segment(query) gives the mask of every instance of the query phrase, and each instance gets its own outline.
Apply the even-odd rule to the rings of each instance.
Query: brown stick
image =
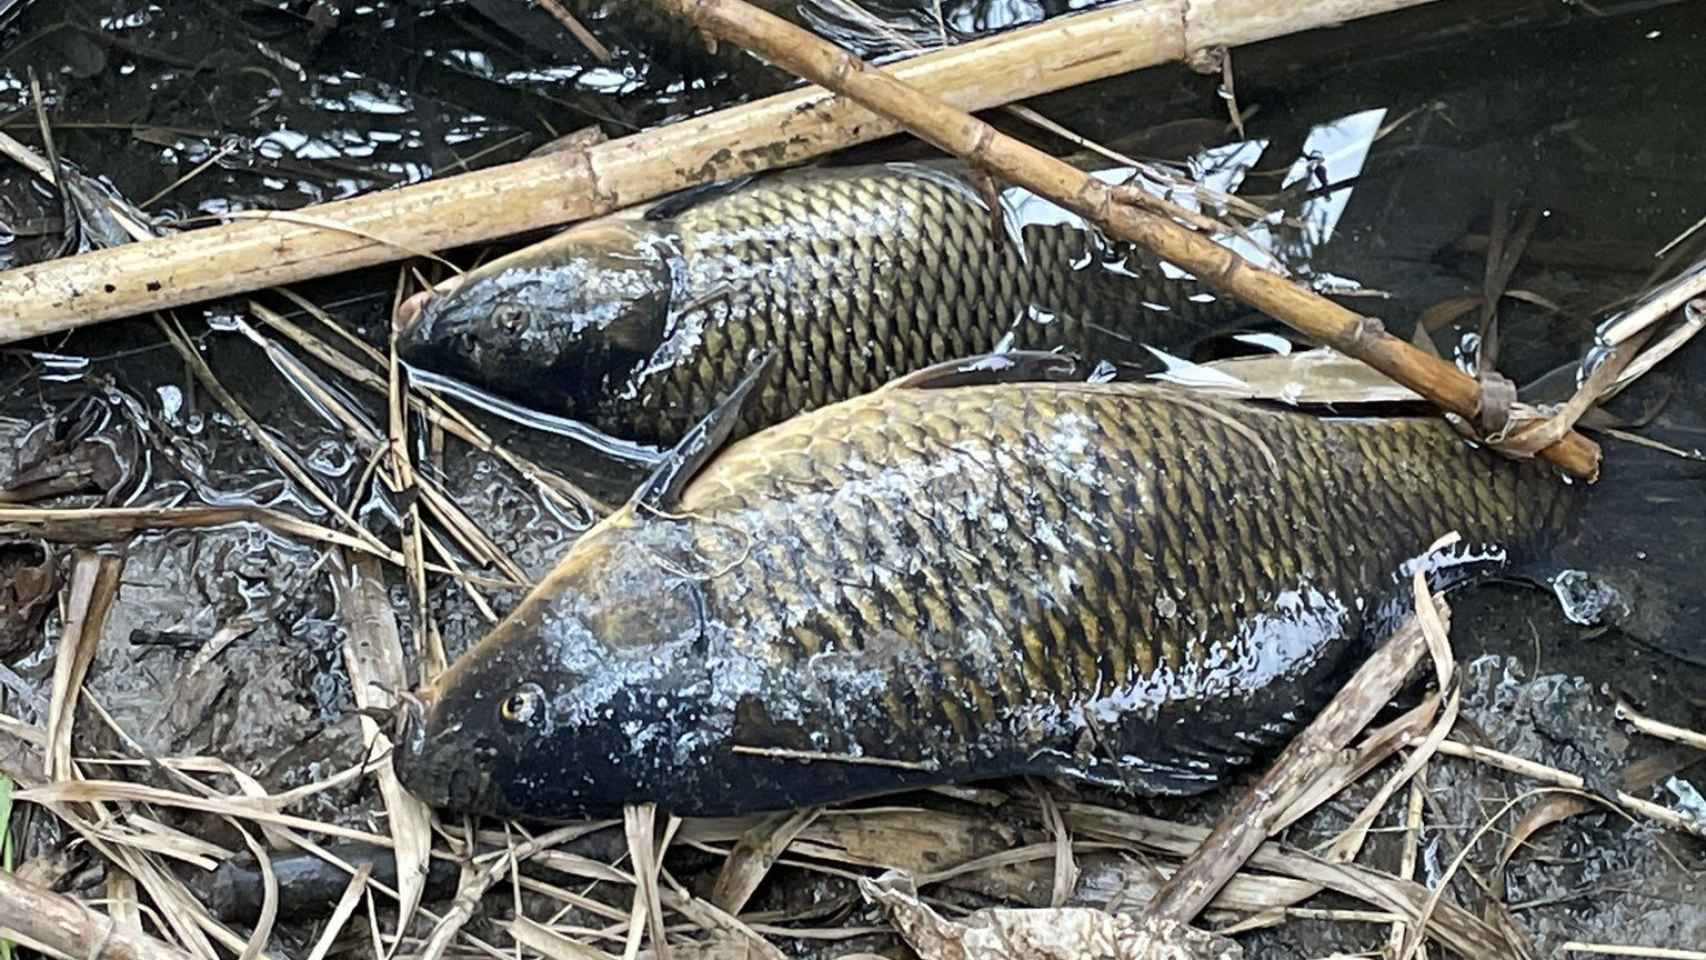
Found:
[[[799,75],[857,101],[939,147],[1087,217],[1119,237],[1135,242],[1192,272],[1204,282],[1373,367],[1449,411],[1473,423],[1481,405],[1478,383],[1446,362],[1388,334],[1379,323],[1253,265],[1223,245],[1146,210],[1127,198],[1131,188],[1111,188],[1083,171],[1000,132],[953,105],[905,81],[878,70],[811,33],[739,0],[653,0],[657,5],[694,21],[704,31],[739,45]],[[1597,478],[1600,450],[1592,441],[1572,431],[1540,454],[1578,477]]]
[[[190,956],[172,945],[149,936],[136,928],[94,911],[73,899],[44,889],[19,879],[10,872],[0,871],[0,935],[72,957],[99,956],[108,960],[191,960]]]
[[[404,258],[416,252],[466,245],[595,216],[693,185],[783,166],[896,133],[899,126],[846,99],[813,86],[577,151],[556,153],[305,209],[270,220],[246,220],[0,272],[0,344],[102,321],[295,282]],[[1245,43],[1425,3],[1430,0],[1344,0],[1288,6],[1284,18],[1250,6],[1250,0],[1143,0],[1063,18],[911,59],[890,68],[908,82],[931,90],[963,110],[980,110],[1190,56],[1206,46]]]
[[[1256,786],[1245,792],[1206,838],[1157,893],[1148,906],[1149,914],[1186,923],[1194,919],[1264,842],[1290,806],[1289,799],[1320,775],[1390,700],[1430,650],[1419,620],[1414,615],[1363,665],[1341,691],[1302,733],[1295,737]],[[1450,616],[1443,600],[1436,600],[1443,621]]]

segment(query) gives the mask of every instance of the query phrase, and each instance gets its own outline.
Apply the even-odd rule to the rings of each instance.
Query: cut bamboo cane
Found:
[[[0,272],[0,344],[94,323],[285,284],[596,216],[690,186],[795,163],[895,133],[899,126],[842,97],[811,87],[576,151],[554,153],[429,182],[257,219],[249,219]],[[1256,0],[1136,0],[1127,4],[1055,20],[909,60],[891,68],[897,77],[930,90],[962,110],[980,110],[1159,64],[1186,59],[1206,46],[1246,43],[1421,4],[1432,0],[1355,0],[1286,4],[1280,17]]]
[[[741,46],[793,72],[859,102],[943,150],[1091,219],[1117,237],[1134,242],[1194,274],[1198,279],[1371,366],[1448,411],[1475,423],[1481,403],[1479,383],[1452,365],[1386,332],[1381,324],[1246,261],[1228,248],[1124,198],[1133,188],[1107,186],[1079,169],[1002,133],[968,113],[904,80],[878,70],[812,33],[737,0],[651,0],[657,5],[694,21],[705,32]],[[1596,444],[1572,430],[1539,454],[1571,473],[1589,479],[1597,478],[1600,452]]]

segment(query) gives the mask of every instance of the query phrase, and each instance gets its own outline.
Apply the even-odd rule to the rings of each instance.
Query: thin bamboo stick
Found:
[[[814,86],[576,151],[556,153],[260,219],[249,219],[0,272],[0,344],[97,322],[295,282],[599,215],[693,185],[791,164],[892,134],[899,126],[846,99]],[[1429,2],[1425,0],[1342,0],[1288,5],[1282,18],[1247,0],[1136,0],[1127,4],[1067,17],[904,61],[891,68],[898,77],[934,92],[962,110],[980,110],[1158,64],[1183,60],[1206,44],[1245,43]],[[1249,23],[1220,22],[1229,17],[1252,17]]]
[[[705,32],[741,46],[797,74],[858,101],[940,148],[1093,220],[1114,235],[1133,242],[1190,271],[1202,281],[1371,366],[1451,412],[1474,423],[1481,403],[1479,383],[1453,366],[1386,332],[1381,324],[1246,261],[1231,250],[1125,198],[1132,188],[1109,187],[1081,170],[1013,138],[901,78],[884,73],[808,31],[756,9],[743,0],[651,0],[657,5],[694,21]],[[1597,477],[1600,454],[1597,445],[1573,430],[1539,453],[1567,471],[1589,479]],[[1343,3],[1306,5],[1344,9]]]

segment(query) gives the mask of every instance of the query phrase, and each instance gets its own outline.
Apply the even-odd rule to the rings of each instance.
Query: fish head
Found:
[[[397,769],[404,786],[431,805],[463,812],[550,820],[619,815],[623,805],[665,799],[681,767],[704,763],[691,734],[700,727],[708,685],[703,642],[706,631],[700,581],[654,552],[655,538],[630,536],[610,527],[620,514],[588,533],[516,609],[426,691],[400,739]]]
[[[646,363],[667,337],[674,264],[667,235],[644,221],[593,221],[493,261],[460,277],[442,291],[427,291],[403,303],[397,315],[399,356],[412,367],[458,380],[529,407],[569,416],[587,415]]]

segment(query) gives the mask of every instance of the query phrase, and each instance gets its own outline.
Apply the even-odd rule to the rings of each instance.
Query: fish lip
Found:
[[[430,289],[417,292],[401,302],[394,312],[393,327],[400,334],[414,326],[421,318],[429,302],[433,299],[435,291]]]
[[[468,814],[499,814],[507,810],[507,802],[494,787],[490,768],[469,766],[467,751],[458,747],[461,723],[435,731],[431,730],[431,706],[416,697],[407,697],[397,705],[402,717],[392,754],[393,769],[402,787],[432,808]]]
[[[418,355],[430,347],[440,311],[436,309],[443,301],[445,295],[432,290],[426,290],[413,295],[398,305],[393,317],[393,329],[399,353],[405,360]]]
[[[442,799],[428,776],[435,765],[429,758],[427,749],[427,724],[424,706],[418,698],[409,697],[399,702],[398,707],[401,714],[401,724],[396,736],[392,757],[393,770],[404,787],[431,805],[439,806]]]

